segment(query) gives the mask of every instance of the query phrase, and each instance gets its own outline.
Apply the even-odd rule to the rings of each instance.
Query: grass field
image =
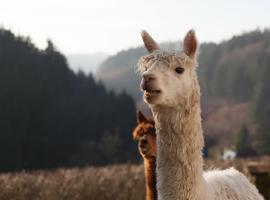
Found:
[[[36,171],[29,173],[21,172],[0,174],[0,199],[3,200],[117,200],[143,200],[145,195],[144,184],[143,165],[127,165],[118,165],[103,167],[93,167],[66,169],[59,169],[51,171]],[[248,160],[224,161],[217,161],[209,160],[205,162],[205,168],[224,168],[230,166],[234,166],[248,175],[246,168],[247,163],[252,162],[270,162],[270,158],[262,158],[264,159]]]

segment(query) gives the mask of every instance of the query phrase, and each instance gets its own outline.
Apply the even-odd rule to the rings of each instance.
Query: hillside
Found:
[[[141,94],[139,90],[139,85],[140,77],[136,75],[136,65],[138,60],[141,56],[146,54],[145,48],[141,46],[137,48],[133,48],[120,52],[115,55],[108,58],[100,65],[97,71],[96,76],[97,79],[101,79],[108,88],[112,89],[118,93],[124,90],[134,98],[137,102],[141,100]],[[162,43],[161,46],[165,49],[176,49],[181,44],[171,43]]]
[[[203,97],[214,96],[231,98],[236,101],[244,101],[249,100],[253,92],[256,75],[251,73],[255,71],[257,66],[261,66],[258,59],[260,55],[265,48],[262,47],[269,44],[270,31],[266,30],[267,31],[255,31],[243,34],[244,35],[235,36],[229,40],[217,44],[213,43],[202,43],[200,49],[199,63],[200,65],[198,71],[203,92]],[[144,47],[141,47],[129,49],[118,53],[117,54],[106,59],[99,67],[97,71],[97,77],[104,81],[105,85],[109,88],[117,92],[125,90],[137,100],[139,100],[141,95],[138,89],[139,77],[134,76],[134,72],[136,71],[136,65],[138,60],[141,56],[146,54]],[[176,46],[177,42],[162,45]],[[248,91],[242,91],[247,87],[246,83],[250,87]],[[237,85],[235,81],[240,81]],[[243,73],[239,72],[246,71]]]
[[[67,55],[67,60],[70,67],[72,69],[76,72],[77,72],[80,70],[85,71],[83,72],[88,73],[90,72],[94,74],[95,74],[98,67],[108,56],[107,54],[103,53],[96,53],[94,54],[73,54]]]
[[[249,124],[250,131],[254,133],[254,128],[257,116],[257,109],[262,109],[264,104],[268,103],[270,99],[269,95],[265,96],[269,92],[258,92],[261,91],[269,91],[270,84],[267,78],[270,74],[268,69],[270,65],[269,57],[270,57],[270,30],[257,30],[240,35],[235,36],[228,40],[220,43],[204,43],[200,45],[199,66],[198,71],[202,93],[203,116],[209,116],[209,112],[213,106],[217,104],[222,107],[218,107],[212,113],[223,115],[218,117],[212,116],[203,122],[211,124],[203,124],[211,129],[209,135],[215,135],[212,130],[220,130],[221,125],[223,130],[223,134],[236,134],[244,124]],[[124,90],[128,92],[135,100],[141,108],[141,93],[138,88],[140,79],[135,73],[135,67],[139,57],[146,53],[143,47],[140,47],[126,50],[118,53],[114,56],[110,57],[101,64],[97,73],[97,77],[103,80],[106,86],[118,92]],[[247,104],[243,108],[239,110],[239,115],[247,115],[235,125],[231,125],[235,119],[225,120],[225,111],[219,111],[227,108],[237,106],[239,103],[240,108],[242,104]],[[233,140],[229,138],[234,138],[237,136],[230,136],[226,143],[233,144]],[[229,115],[233,115],[235,111],[229,110]],[[261,81],[265,77],[267,81]],[[261,98],[263,93],[265,98]],[[213,117],[216,121],[212,122]],[[224,105],[222,102],[226,102]]]
[[[96,82],[92,76],[81,73],[76,74],[69,68],[66,58],[54,46],[50,40],[45,50],[39,49],[32,43],[30,38],[14,35],[10,30],[0,29],[0,145],[0,171],[19,170],[23,169],[27,170],[43,168],[53,168],[64,166],[102,165],[110,163],[118,163],[136,160],[136,147],[131,138],[131,134],[136,122],[134,101],[126,93],[116,94],[106,90],[102,82]]]

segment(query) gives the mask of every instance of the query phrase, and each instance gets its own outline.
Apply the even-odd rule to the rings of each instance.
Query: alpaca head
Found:
[[[134,139],[139,141],[138,145],[139,149],[140,152],[143,157],[150,158],[156,157],[156,138],[155,125],[154,121],[146,118],[142,113],[143,112],[138,111],[137,114],[137,126],[134,130],[133,133],[133,137]]]
[[[147,32],[143,31],[142,36],[143,41],[146,48],[150,54],[142,57],[139,61],[138,68],[142,75],[141,88],[144,93],[144,99],[146,103],[150,104],[150,106],[167,106],[172,107],[184,105],[191,97],[194,91],[198,89],[197,78],[195,69],[197,64],[196,60],[197,56],[198,43],[193,30],[190,30],[186,35],[183,42],[183,50],[180,52],[167,52],[160,50],[157,44]]]

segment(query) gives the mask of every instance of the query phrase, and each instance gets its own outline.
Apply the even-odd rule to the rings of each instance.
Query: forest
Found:
[[[118,94],[106,89],[102,82],[96,82],[92,74],[74,73],[67,64],[65,56],[55,48],[53,43],[49,40],[46,49],[38,49],[31,41],[30,37],[16,36],[11,31],[1,28],[0,33],[0,156],[0,171],[27,170],[75,166],[96,165],[104,165],[138,160],[136,152],[136,146],[132,140],[131,134],[136,122],[136,114],[134,100],[124,92]]]
[[[136,107],[140,107],[142,103],[141,95],[138,87],[140,78],[135,75],[137,59],[147,52],[140,47],[122,51],[110,57],[102,63],[97,74],[86,74],[82,71],[75,73],[69,68],[66,58],[55,46],[52,41],[48,40],[46,49],[39,49],[31,42],[31,38],[13,34],[10,30],[2,28],[0,32],[0,145],[0,171],[30,170],[92,165],[96,166],[131,162],[136,164],[139,160],[136,144],[132,139],[132,131],[136,125]],[[210,156],[208,150],[224,144],[225,140],[230,141],[226,144],[235,149],[240,157],[270,154],[270,122],[270,30],[255,30],[232,38],[219,44],[213,43],[201,43],[198,72],[202,90],[203,122],[206,140],[205,157]],[[223,115],[222,112],[213,112],[225,105],[230,108],[238,107],[234,110],[232,119],[225,121],[215,121],[212,113],[219,117]],[[242,116],[248,115],[248,120],[239,121],[237,128],[228,130],[225,128]],[[163,48],[173,48],[180,45],[174,43],[163,43]],[[221,125],[221,129],[215,129],[209,125],[211,120],[216,125]]]

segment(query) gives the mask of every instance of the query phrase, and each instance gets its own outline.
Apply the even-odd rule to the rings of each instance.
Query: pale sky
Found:
[[[224,39],[229,39],[232,35],[259,28],[263,28],[270,27],[270,0],[206,0],[202,1],[196,0],[136,0],[132,1],[128,0],[21,0],[0,0],[0,25],[6,28],[10,28],[15,33],[31,37],[34,43],[40,48],[44,48],[48,37],[52,40],[58,49],[65,54],[81,53],[84,54],[101,52],[113,54],[120,50],[138,46],[142,44],[142,42],[139,34],[142,29],[146,29],[158,42],[167,41],[181,40],[189,28],[195,28],[198,37],[201,42],[210,41],[218,42]]]

